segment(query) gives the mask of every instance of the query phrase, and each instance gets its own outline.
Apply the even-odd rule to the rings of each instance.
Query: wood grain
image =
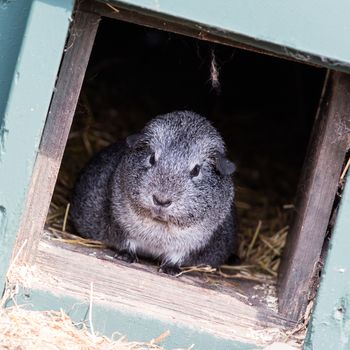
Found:
[[[51,103],[40,146],[33,172],[25,209],[18,234],[14,256],[22,249],[18,259],[24,263],[31,263],[35,258],[35,253],[42,234],[48,210],[68,136],[79,95],[100,18],[97,14],[83,13],[78,11],[75,16],[66,50],[61,66],[54,95]]]
[[[202,288],[214,290],[226,294],[230,295],[239,300],[249,305],[263,309],[265,308],[276,309],[277,305],[275,302],[275,284],[271,279],[261,280],[257,280],[241,277],[234,276],[230,277],[223,277],[216,273],[212,274],[192,273],[190,274],[183,274],[179,280],[182,282]],[[82,254],[92,256],[99,259],[107,261],[115,261],[114,257],[115,252],[107,248],[88,247],[77,244],[70,244],[59,239],[55,239],[55,235],[50,232],[50,230],[46,230],[43,239],[51,241],[55,241],[55,246],[71,251]],[[117,261],[121,265],[130,268],[136,269],[145,272],[157,274],[158,270],[157,263],[151,261],[143,260],[138,263],[129,264]],[[281,322],[287,324],[291,324],[282,315]]]
[[[350,126],[350,76],[339,72],[330,72],[325,83],[324,92],[315,123],[299,186],[295,217],[292,228],[289,234],[283,257],[279,278],[279,308],[281,313],[294,320],[301,318],[311,295],[314,295],[314,289],[317,285],[319,269],[318,263],[338,186],[339,178],[349,144]]]
[[[138,314],[142,316],[188,326],[211,333],[219,337],[263,345],[274,340],[284,327],[294,325],[269,308],[252,306],[235,297],[234,293],[224,293],[211,288],[205,288],[180,277],[181,278],[170,277],[145,269],[137,264],[127,265],[123,262],[102,260],[77,251],[72,251],[66,247],[58,246],[56,242],[41,240],[36,261],[33,270],[35,275],[28,279],[32,281],[31,288],[48,290],[59,295],[70,296],[89,301],[90,295],[90,284],[93,283],[94,294],[93,299],[95,303],[100,303],[123,312]]]

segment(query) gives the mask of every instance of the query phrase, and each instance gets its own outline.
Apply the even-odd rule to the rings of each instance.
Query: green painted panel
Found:
[[[7,131],[4,124],[5,120],[4,114],[12,80],[14,73],[18,55],[21,45],[30,8],[30,2],[20,2],[18,1],[11,4],[5,2],[0,4],[0,48],[2,48],[0,51],[0,159],[3,152]],[[4,218],[4,213],[1,213],[2,217]]]
[[[195,343],[195,350],[257,350],[261,348],[251,344],[247,344],[218,338],[208,333],[203,332],[187,327],[181,327],[177,325],[159,321],[156,317],[152,318],[144,318],[139,315],[123,313],[94,302],[92,310],[92,322],[95,331],[110,337],[117,331],[122,335],[126,335],[130,341],[142,341],[146,342],[158,336],[168,329],[172,334],[161,344],[168,349],[181,348],[186,348]],[[21,290],[16,299],[17,303],[21,305],[25,305],[29,308],[35,310],[58,310],[63,309],[75,322],[79,323],[83,322],[88,326],[89,303],[69,297],[62,297],[40,290]]]
[[[32,170],[53,90],[67,34],[73,7],[73,0],[0,1],[0,152],[0,293],[3,285],[25,201]]]
[[[307,350],[327,350],[332,349],[341,350],[350,349],[350,259],[349,255],[350,249],[350,172],[347,177],[347,184],[342,197],[341,206],[338,213],[336,224],[333,230],[329,249],[323,274],[322,273],[321,283],[317,297],[317,301],[311,324],[309,328],[308,337],[304,349]]]
[[[116,5],[137,7],[143,11],[152,11],[159,17],[170,16],[197,24],[197,28],[208,27],[220,31],[223,35],[230,36],[251,45],[273,51],[305,61],[316,61],[321,64],[335,68],[346,67],[350,71],[350,23],[349,19],[350,7],[350,0],[339,0],[335,2],[327,0],[298,0],[294,1],[276,0],[263,1],[259,0],[218,0],[214,1],[204,0],[114,0]]]

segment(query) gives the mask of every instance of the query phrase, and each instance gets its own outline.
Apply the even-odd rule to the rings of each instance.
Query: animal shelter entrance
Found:
[[[251,341],[251,330],[258,332],[294,326],[303,313],[309,299],[294,286],[300,277],[300,286],[310,283],[315,276],[314,266],[318,261],[326,231],[319,233],[314,248],[307,246],[311,252],[295,270],[298,254],[306,255],[299,247],[305,236],[302,226],[308,220],[319,220],[308,212],[308,205],[299,213],[295,208],[314,192],[314,184],[307,184],[303,193],[296,198],[298,184],[313,174],[309,166],[302,166],[311,160],[313,169],[318,169],[329,160],[330,154],[324,156],[323,164],[313,158],[323,150],[322,140],[328,136],[328,113],[338,90],[330,88],[330,84],[344,84],[338,76],[327,73],[325,69],[262,54],[215,36],[202,42],[201,36],[171,22],[164,26],[156,19],[125,10],[121,11],[107,5],[89,3],[76,13],[42,142],[35,180],[40,182],[46,176],[45,191],[32,194],[31,203],[46,202],[41,209],[29,204],[26,216],[33,215],[31,227],[22,227],[17,246],[21,246],[24,234],[33,233],[24,255],[27,262],[33,262],[43,271],[60,281],[54,288],[83,296],[89,295],[90,281],[94,282],[101,300],[122,309],[138,311],[164,319],[171,318],[181,323],[195,324],[219,336]],[[229,159],[236,164],[237,170],[234,175],[235,195],[239,227],[238,262],[215,269],[206,266],[186,267],[177,279],[157,272],[157,263],[146,261],[130,264],[113,259],[114,253],[101,243],[78,237],[69,217],[71,195],[76,177],[86,162],[98,151],[116,141],[138,132],[155,116],[178,110],[190,110],[206,116],[219,131],[226,142]],[[336,182],[325,195],[330,203],[330,212],[336,191]],[[337,151],[333,160],[340,168],[345,155]],[[279,312],[275,290],[279,277]],[[288,239],[286,253],[282,254],[290,230],[294,234]],[[322,95],[327,101],[327,108],[319,104]],[[328,223],[327,211],[321,221]],[[332,174],[324,178],[327,183]],[[296,300],[290,297],[294,292]]]
[[[325,72],[322,70],[218,44],[214,44],[183,36],[106,18],[100,24],[83,85],[61,167],[46,227],[57,235],[57,230],[71,233],[75,232],[70,220],[65,216],[77,174],[94,154],[113,142],[139,132],[147,122],[157,115],[179,110],[190,110],[206,116],[222,134],[227,145],[229,158],[238,166],[235,178],[236,203],[240,230],[240,242],[238,252],[241,265],[226,267],[242,279],[269,281],[276,279],[282,250],[289,227],[297,185],[320,95]],[[230,271],[224,270],[221,275],[230,276]]]

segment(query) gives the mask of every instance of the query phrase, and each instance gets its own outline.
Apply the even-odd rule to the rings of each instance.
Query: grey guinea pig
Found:
[[[115,257],[132,263],[140,256],[158,259],[161,263],[160,271],[170,274],[177,274],[182,266],[205,264],[215,267],[223,263],[234,251],[237,241],[237,233],[234,203],[234,188],[231,176],[236,167],[225,157],[225,145],[221,136],[208,120],[197,114],[187,111],[178,111],[159,116],[149,122],[139,134],[129,136],[126,141],[113,144],[96,155],[82,171],[76,183],[73,196],[71,214],[76,229],[81,236],[101,241],[117,251]]]

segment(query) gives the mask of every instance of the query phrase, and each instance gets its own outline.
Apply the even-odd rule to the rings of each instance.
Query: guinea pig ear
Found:
[[[219,172],[223,175],[231,175],[236,170],[236,166],[230,161],[222,154],[218,154],[216,157],[216,167]]]
[[[142,134],[134,134],[132,135],[131,135],[126,138],[126,142],[129,147],[132,148],[140,142],[142,142],[144,138],[144,135]]]

